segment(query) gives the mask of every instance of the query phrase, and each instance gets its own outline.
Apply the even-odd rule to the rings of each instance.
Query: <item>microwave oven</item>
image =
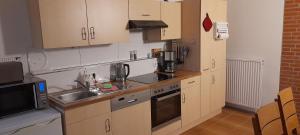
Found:
[[[23,81],[21,83],[17,83],[4,85],[0,85],[0,118],[4,117],[23,112],[39,109],[43,109],[48,107],[47,92],[47,88],[46,81],[42,79],[35,77],[25,77]]]

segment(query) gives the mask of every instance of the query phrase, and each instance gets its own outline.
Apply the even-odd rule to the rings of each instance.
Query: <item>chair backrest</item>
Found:
[[[257,110],[257,111],[254,118],[252,120],[255,135],[282,135],[283,133],[282,122],[280,116],[280,114],[277,101],[264,106]]]
[[[291,135],[296,132],[298,126],[299,126],[297,114],[292,89],[291,87],[284,89],[279,92],[278,97],[278,103],[281,117],[283,124],[283,130],[286,135]]]

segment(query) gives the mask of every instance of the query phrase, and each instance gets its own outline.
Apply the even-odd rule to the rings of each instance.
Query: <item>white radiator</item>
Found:
[[[226,100],[226,104],[227,106],[236,107],[249,111],[255,111],[260,107],[262,98],[262,85],[263,69],[264,61],[262,60],[239,59],[238,59],[227,59],[227,73]]]

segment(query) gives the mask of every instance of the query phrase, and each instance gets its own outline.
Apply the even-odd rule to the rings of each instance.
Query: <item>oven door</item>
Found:
[[[35,98],[34,85],[30,83],[31,84],[25,84],[12,86],[1,88],[0,89],[0,118],[5,116],[9,115],[26,111],[35,109]]]
[[[155,96],[151,98],[151,103],[152,129],[154,128],[158,128],[160,124],[161,125],[168,124],[168,122],[173,120],[180,119],[181,113],[181,103],[180,99],[181,99],[180,89],[172,91],[170,91],[170,92]]]

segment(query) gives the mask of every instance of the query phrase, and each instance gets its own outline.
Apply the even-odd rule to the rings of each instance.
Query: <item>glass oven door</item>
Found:
[[[162,94],[151,98],[151,108],[152,124],[152,128],[154,128],[160,125],[172,120],[180,117],[181,115],[181,100],[180,102],[181,97],[180,93],[180,89],[172,91]]]
[[[1,88],[0,89],[0,118],[5,116],[17,113],[26,111],[31,110],[35,108],[35,102],[34,85],[32,84],[23,84],[21,85],[12,86]]]

